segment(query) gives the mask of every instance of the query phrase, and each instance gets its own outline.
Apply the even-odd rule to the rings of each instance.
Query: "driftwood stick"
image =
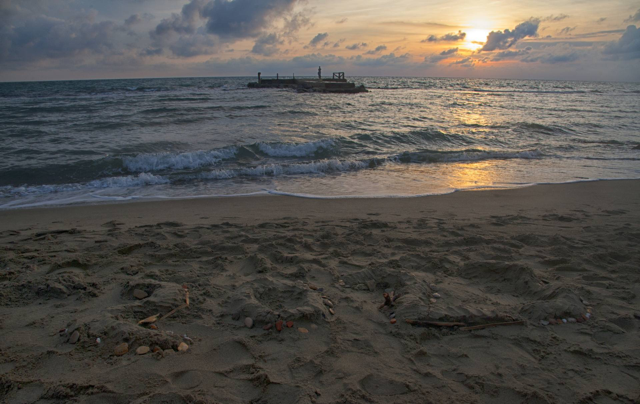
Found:
[[[488,328],[500,326],[521,325],[525,325],[525,321],[514,321],[512,322],[507,322],[497,323],[485,324],[473,326],[463,327],[458,330],[465,331],[478,330]]]
[[[160,321],[174,314],[179,310],[185,308],[189,306],[189,293],[188,289],[185,289],[186,295],[185,302],[186,303],[172,310],[159,319],[158,321]]]
[[[442,322],[426,321],[408,320],[404,320],[409,324],[416,326],[429,327],[429,326],[434,327],[449,327],[462,326],[466,326],[466,324],[465,323],[457,322]]]

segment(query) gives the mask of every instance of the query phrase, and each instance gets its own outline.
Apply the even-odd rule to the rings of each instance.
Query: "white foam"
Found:
[[[318,151],[322,149],[329,149],[333,147],[335,143],[333,139],[326,139],[323,140],[305,143],[293,144],[286,143],[276,144],[258,143],[258,148],[264,153],[272,157],[296,157],[313,156]]]
[[[282,165],[278,164],[260,165],[261,166],[234,169],[224,170],[213,170],[209,172],[200,174],[198,178],[205,179],[228,179],[243,176],[255,177],[268,176],[293,175],[308,174],[320,174],[332,172],[337,172],[354,171],[370,167],[368,161],[353,161],[332,159],[334,160],[321,160],[308,163]]]
[[[199,151],[180,153],[155,153],[141,154],[131,157],[122,157],[124,166],[130,171],[135,172],[150,172],[169,169],[192,169],[207,166],[214,165],[224,159],[229,159],[234,157],[237,152],[237,147],[230,147],[221,149],[205,151]]]

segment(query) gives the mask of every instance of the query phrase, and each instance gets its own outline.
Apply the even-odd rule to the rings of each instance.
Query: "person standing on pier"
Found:
[[[321,67],[319,66],[318,73],[318,77],[320,81],[321,79]]]

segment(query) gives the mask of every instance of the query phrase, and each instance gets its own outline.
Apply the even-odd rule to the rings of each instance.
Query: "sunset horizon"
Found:
[[[344,71],[350,76],[428,77],[602,81],[640,81],[640,5],[621,2],[606,5],[591,1],[578,9],[568,1],[558,1],[551,8],[532,1],[515,4],[458,2],[453,3],[408,1],[392,4],[382,1],[340,3],[293,0],[171,1],[164,0],[129,3],[121,1],[105,4],[94,0],[17,2],[6,0],[0,3],[0,81],[47,81],[52,80],[187,77],[234,77],[255,76],[259,70],[266,75],[313,75],[319,65],[328,71]]]

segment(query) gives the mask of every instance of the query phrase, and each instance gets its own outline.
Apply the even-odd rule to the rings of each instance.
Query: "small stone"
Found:
[[[148,294],[142,290],[138,289],[136,289],[133,291],[133,295],[136,299],[141,300],[146,298],[147,296],[148,298]]]
[[[318,288],[318,291],[323,292],[324,288]]]
[[[273,324],[271,323],[267,324],[263,327],[263,330],[270,330],[272,328]]]
[[[311,290],[318,290],[318,287],[317,286],[313,284],[310,284],[308,285]]]
[[[566,324],[567,323],[567,319],[564,319],[563,317],[562,322]]]
[[[390,320],[391,319],[395,318],[395,313],[390,313],[389,316]]]
[[[557,321],[554,319],[550,318],[549,321],[550,324],[553,325],[557,325]]]
[[[278,332],[282,331],[283,326],[283,322],[284,321],[280,320],[275,323],[276,329]]]
[[[157,325],[153,324],[152,324],[148,327],[153,330],[158,330],[158,329]]]
[[[441,296],[439,293],[433,293],[433,297],[438,299],[442,297]]]
[[[115,347],[114,352],[115,355],[118,356],[122,356],[126,354],[129,350],[128,344],[127,343],[123,343]]]
[[[430,301],[430,303],[434,304],[438,301],[436,299],[432,298],[428,301]]]
[[[154,352],[152,353],[156,353],[162,351],[162,350],[159,346],[155,346],[152,351]]]
[[[174,353],[175,355],[175,351],[172,349],[167,349],[163,351],[163,355],[164,357],[173,355]]]
[[[374,280],[373,280],[366,281],[366,283],[367,288],[371,291],[374,291],[375,289],[375,282]]]
[[[580,317],[579,317],[576,319],[577,323],[582,323],[586,320],[584,318]]]
[[[250,317],[246,317],[248,318],[245,318],[244,323],[247,328],[252,328],[254,323],[252,319]]]
[[[294,324],[293,321],[288,321],[287,320],[286,325],[288,328],[292,328]]]
[[[540,323],[544,326],[546,326],[550,324],[550,322],[545,320],[540,320]]]
[[[335,311],[331,308],[329,308],[329,310],[330,314],[335,315]]]
[[[311,324],[310,328],[315,330],[316,329],[319,327],[315,324]]]
[[[587,319],[591,318],[591,313],[587,313],[586,316]]]
[[[394,318],[390,320],[391,325],[392,324],[396,324],[397,320]]]
[[[343,280],[339,280],[338,283],[338,285],[343,286],[345,285],[345,282]]]
[[[640,320],[640,314],[638,313],[634,313],[634,317],[639,320]]]
[[[96,338],[96,343],[99,344],[102,342],[101,338],[97,337],[99,338]]]
[[[325,306],[326,304],[326,306],[331,308],[333,307],[333,303],[329,300],[328,299],[324,299],[323,302]]]
[[[591,304],[587,301],[587,300],[582,297],[580,297],[581,302],[585,305],[587,306]]]
[[[308,329],[304,328],[298,328],[298,331],[302,333],[307,333],[309,332]]]
[[[78,331],[76,329],[71,335],[69,341],[70,344],[76,344],[78,341],[80,337],[80,335]]]
[[[436,291],[438,290],[437,286],[434,284],[430,284],[429,287],[431,290]]]
[[[562,325],[563,323],[562,319],[558,318],[557,317],[556,321],[558,325]]]
[[[587,309],[587,313],[591,314],[592,312],[592,308],[588,307]]]
[[[578,321],[574,318],[569,318],[566,320],[570,323],[575,323]]]
[[[188,350],[189,348],[190,347],[186,344],[187,343],[181,342],[178,347],[178,352],[184,352]]]
[[[139,355],[144,355],[150,352],[150,348],[147,346],[141,346],[136,349],[136,354]]]

